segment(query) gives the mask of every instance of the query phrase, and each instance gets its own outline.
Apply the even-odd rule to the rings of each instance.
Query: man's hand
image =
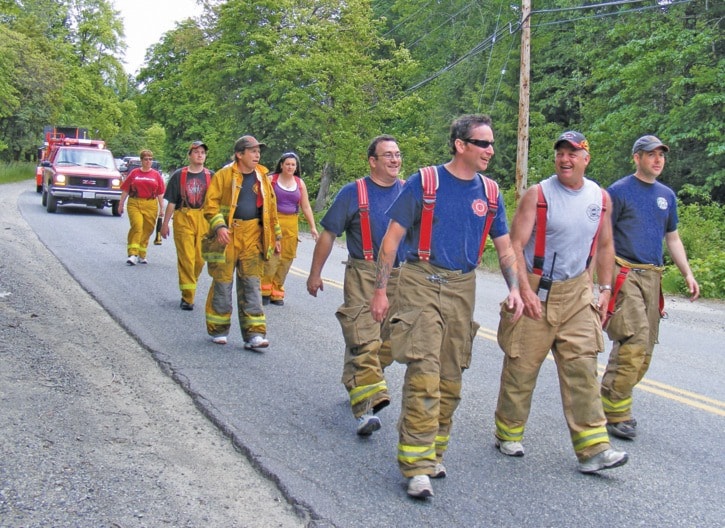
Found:
[[[323,291],[324,289],[323,281],[319,275],[316,276],[310,275],[307,281],[307,289],[308,293],[314,297],[317,297],[317,291]]]
[[[227,227],[221,227],[217,229],[216,233],[216,237],[217,241],[224,245],[226,245],[230,242],[230,238],[229,231]]]
[[[387,315],[389,307],[389,303],[385,288],[379,288],[375,290],[373,297],[370,302],[370,310],[374,320],[380,323],[384,321]]]
[[[604,289],[600,291],[599,296],[597,302],[597,309],[599,313],[601,320],[604,321],[606,320],[608,306],[611,298],[612,293],[611,289]]]
[[[520,318],[524,311],[524,302],[522,298],[518,289],[513,289],[509,294],[506,300],[506,307],[508,312],[513,314],[512,322],[516,322]]]
[[[531,289],[526,289],[521,295],[522,300],[524,305],[523,314],[528,317],[535,320],[540,320],[542,316],[542,311],[541,302],[536,293]]]

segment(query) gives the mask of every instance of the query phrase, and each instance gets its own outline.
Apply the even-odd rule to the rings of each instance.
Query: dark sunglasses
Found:
[[[462,139],[465,143],[469,143],[481,148],[487,148],[494,145],[494,141],[490,141],[477,139],[466,138],[462,138]]]

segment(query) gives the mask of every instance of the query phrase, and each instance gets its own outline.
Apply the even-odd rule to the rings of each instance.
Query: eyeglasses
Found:
[[[143,157],[142,160],[152,160],[155,158],[151,157]]]
[[[393,153],[388,152],[378,155],[373,156],[377,159],[381,157],[386,158],[384,159],[391,160],[395,159],[397,160],[401,160],[403,156],[400,152],[396,153]]]
[[[481,148],[488,148],[494,145],[494,141],[490,141],[477,139],[467,138],[461,138],[462,142],[469,143]]]

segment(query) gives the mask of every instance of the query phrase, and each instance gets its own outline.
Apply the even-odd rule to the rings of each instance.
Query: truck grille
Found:
[[[101,189],[107,189],[111,187],[111,179],[88,177],[70,176],[68,182],[69,186],[84,187],[96,188]]]

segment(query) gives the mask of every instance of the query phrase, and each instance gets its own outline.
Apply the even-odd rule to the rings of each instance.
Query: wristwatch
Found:
[[[608,284],[604,284],[606,285],[599,285],[599,291],[600,293],[607,290],[612,291],[612,286]]]

